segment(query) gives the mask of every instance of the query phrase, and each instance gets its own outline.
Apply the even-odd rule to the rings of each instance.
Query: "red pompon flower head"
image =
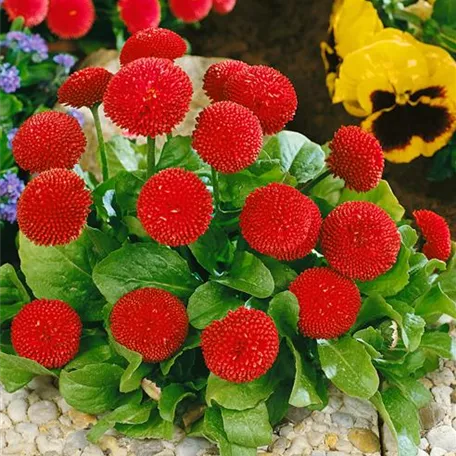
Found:
[[[399,232],[393,220],[384,210],[371,202],[359,201],[345,202],[334,209],[323,222],[320,240],[323,253],[330,266],[346,277],[363,281],[372,280],[388,271],[395,264],[401,245],[401,240]]]
[[[235,103],[227,101],[222,101],[209,106],[201,112],[197,120],[197,125],[193,135],[193,147],[204,161],[210,165],[216,170],[223,173],[234,173],[242,170],[254,163],[258,157],[262,147],[263,137],[261,126],[257,117],[248,109]]]
[[[18,201],[17,212],[17,218],[20,229],[27,238],[37,245],[43,245],[47,246],[67,244],[78,238],[86,222],[90,211],[91,199],[90,193],[86,188],[83,179],[74,172],[66,169],[53,169],[40,174],[29,182]]]
[[[347,188],[359,192],[366,192],[376,187],[379,183],[382,177],[384,166],[384,159],[382,147],[377,139],[371,134],[356,126],[342,126],[335,134],[333,139],[330,144],[331,152],[327,160],[327,164],[332,173],[336,176],[344,179]]]
[[[231,311],[223,319],[214,321],[204,329],[201,335],[201,346],[205,362],[208,368],[212,373],[225,380],[236,383],[250,382],[264,375],[272,366],[277,358],[279,347],[279,338],[277,329],[272,319],[262,311],[245,307],[239,307],[236,311]]]
[[[161,8],[159,0],[118,0],[118,6],[121,18],[127,27],[128,31],[132,34],[144,29],[151,27],[157,28],[161,19]]]
[[[447,261],[451,254],[451,234],[448,224],[444,218],[432,211],[428,210],[418,210],[413,212],[416,223],[426,242],[424,244],[422,250],[428,259],[437,259],[443,261]]]
[[[46,17],[48,10],[48,0],[4,0],[3,6],[11,22],[18,17],[24,17],[24,25],[27,27],[33,27],[41,23]]]
[[[175,296],[169,292],[158,288],[142,288],[130,292],[120,298],[114,306],[110,317],[111,331],[115,340],[129,349],[141,354],[145,362],[160,362],[172,356],[183,344],[188,332],[188,318],[184,304]]]
[[[131,36],[125,43],[120,53],[120,62],[122,66],[140,58],[149,57],[161,58],[174,60],[185,55],[187,48],[187,44],[181,36],[171,30],[160,28],[150,28],[140,31]]]
[[[272,135],[282,130],[289,121],[293,119],[295,113],[297,108],[297,96],[294,88],[289,79],[278,71],[273,68],[261,65],[259,66],[252,66],[244,70],[239,72],[228,79],[225,86],[225,95],[228,100],[238,103],[252,110],[260,120],[263,130],[266,135]]]
[[[213,0],[213,8],[215,12],[222,15],[230,13],[234,8],[237,0]]]
[[[95,9],[92,0],[50,0],[49,7],[49,11],[47,17],[47,24],[51,32],[63,39],[73,39],[80,38],[87,34],[93,25],[95,18]]]
[[[105,113],[116,125],[132,134],[155,137],[161,134],[168,134],[183,120],[189,109],[193,91],[191,81],[187,74],[170,60],[155,58],[140,58],[122,67],[112,79],[107,88],[103,100]]]
[[[197,22],[203,19],[208,15],[210,11],[212,6],[213,0],[169,0],[169,4],[171,11],[175,17],[183,21],[188,23]]]
[[[322,267],[309,269],[300,274],[290,285],[290,291],[296,295],[300,306],[299,329],[304,336],[316,339],[330,339],[338,337],[348,331],[355,323],[361,304],[361,298],[359,290],[353,281],[342,276],[332,269]]]
[[[18,355],[35,361],[45,367],[50,369],[62,367],[75,357],[79,349],[80,338],[82,333],[82,323],[76,311],[68,304],[59,300],[38,299],[26,304],[13,319],[11,329],[11,338],[13,347]]]
[[[40,172],[55,168],[73,168],[78,162],[86,147],[86,138],[77,120],[68,114],[54,111],[47,111],[33,115],[22,124],[12,142],[12,149],[14,157],[20,167],[32,173]]]
[[[236,60],[226,60],[221,62],[213,64],[209,67],[204,76],[204,81],[203,88],[210,99],[215,102],[226,100],[225,93],[225,86],[228,79],[239,72],[249,67],[249,65],[244,62]]]
[[[89,67],[80,70],[72,74],[62,85],[58,91],[58,99],[60,103],[77,108],[86,107],[90,108],[96,104],[102,102],[104,93],[113,75],[112,73],[101,67]]]
[[[315,203],[309,198],[290,186],[278,183],[272,183],[266,186],[258,188],[248,196],[240,216],[240,226],[242,234],[251,247],[261,253],[278,259],[290,261],[307,256],[316,245],[322,221],[319,209]]]
[[[137,207],[138,217],[147,233],[159,243],[171,246],[177,246],[186,245],[194,242],[205,233],[210,224],[213,210],[211,193],[195,173],[178,168],[168,168],[151,177],[142,188],[138,198]]]

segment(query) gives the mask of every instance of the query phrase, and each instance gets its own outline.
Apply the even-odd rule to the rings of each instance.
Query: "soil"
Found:
[[[332,105],[326,90],[324,71],[320,56],[319,43],[325,39],[331,7],[333,0],[239,0],[235,10],[227,16],[212,15],[202,22],[200,29],[189,31],[186,35],[192,44],[192,52],[197,55],[208,56],[221,56],[239,59],[251,64],[264,64],[273,66],[289,77],[297,90],[299,101],[299,107],[295,119],[287,128],[304,133],[314,141],[322,143],[330,139],[334,132],[341,124],[355,124],[357,120],[349,116],[340,105]],[[409,216],[414,209],[427,208],[436,211],[447,219],[452,230],[453,238],[456,238],[456,178],[437,183],[427,181],[426,176],[432,163],[429,159],[422,158],[405,165],[387,164],[384,177],[388,180],[399,200],[406,208]]]

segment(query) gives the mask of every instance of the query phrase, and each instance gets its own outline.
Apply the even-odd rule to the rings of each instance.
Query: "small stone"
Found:
[[[327,454],[327,456],[347,456],[345,452],[335,451],[329,451],[325,454]]]
[[[298,423],[302,421],[311,415],[311,411],[306,408],[301,408],[290,406],[290,407],[286,415],[286,417],[290,422],[294,423]]]
[[[449,425],[445,425],[430,430],[427,435],[427,439],[432,447],[442,448],[447,451],[456,451],[456,430]]]
[[[309,431],[307,435],[308,442],[314,447],[318,447],[323,441],[325,436],[323,433],[316,432],[314,431]]]
[[[333,414],[332,414],[331,418],[334,423],[345,428],[351,428],[354,424],[354,420],[352,416],[346,413],[337,412]]]
[[[65,443],[63,449],[63,456],[71,456],[75,454],[80,454],[89,444],[86,437],[86,431],[81,430],[70,433],[66,438]]]
[[[38,425],[31,423],[18,423],[15,428],[17,432],[19,432],[22,436],[24,442],[30,443],[34,442],[35,438],[39,435]]]
[[[452,426],[455,430],[456,428],[456,418],[455,419],[454,418],[452,422]]]
[[[311,448],[307,440],[304,436],[298,436],[291,442],[291,446],[289,447],[285,453],[285,456],[301,455],[305,449],[311,449]]]
[[[117,441],[115,437],[105,434],[100,440],[98,443],[101,449],[105,451],[109,450],[112,456],[127,456],[127,450],[124,448],[120,448]]]
[[[64,414],[70,411],[72,408],[65,400],[63,397],[59,397],[56,401],[57,404],[61,412]]]
[[[437,386],[442,384],[445,385],[449,386],[453,383],[455,382],[455,378],[453,374],[449,368],[447,367],[443,367],[443,368],[432,373],[429,376],[433,383],[433,384]]]
[[[0,430],[4,430],[8,429],[12,427],[12,423],[10,419],[6,414],[2,413],[0,413]]]
[[[68,413],[68,414],[72,421],[75,428],[79,430],[88,428],[91,425],[93,425],[97,423],[97,418],[94,416],[81,412],[80,412],[75,409],[71,409]]]
[[[70,427],[72,426],[72,422],[69,416],[65,415],[63,415],[59,417],[59,421],[62,425],[66,427]]]
[[[53,400],[59,397],[61,395],[60,394],[57,388],[55,388],[52,384],[37,388],[35,391],[41,399],[46,400]]]
[[[456,387],[452,392],[450,396],[450,399],[451,403],[455,404],[456,402]]]
[[[433,401],[426,406],[419,410],[421,424],[423,429],[428,430],[434,428],[437,424],[441,422],[445,416],[445,410],[440,406]]]
[[[429,456],[429,454],[425,451],[421,449],[418,449],[418,451],[417,456]]]
[[[97,446],[92,444],[89,444],[83,451],[81,456],[104,456],[104,454],[102,450]]]
[[[9,446],[10,445],[15,445],[23,442],[22,437],[20,434],[11,429],[10,429],[6,431],[5,435],[5,439]]]
[[[350,453],[353,451],[353,447],[349,441],[340,439],[339,440],[336,445],[336,449],[340,451],[342,451],[346,453]]]
[[[290,425],[286,425],[281,428],[279,433],[281,437],[286,437],[293,431],[293,427]]]
[[[368,419],[362,418],[356,418],[354,425],[354,427],[358,428],[362,428],[369,429],[371,428],[372,423],[367,420]]]
[[[48,452],[55,452],[59,454],[62,452],[63,446],[63,441],[58,439],[54,439],[45,435],[39,435],[36,440],[37,447],[41,454]]]
[[[420,441],[419,448],[425,450],[427,450],[429,446],[429,443],[426,438],[421,438]]]
[[[16,423],[26,421],[27,419],[27,410],[28,406],[27,402],[23,399],[15,399],[9,403],[7,411],[8,415],[12,421]]]
[[[371,430],[359,428],[354,428],[349,431],[348,436],[349,441],[357,448],[361,451],[367,453],[372,453],[376,452],[380,450],[380,445],[379,438]]]
[[[15,445],[11,445],[7,447],[2,450],[2,456],[6,455],[23,456],[33,456],[38,455],[36,447],[33,443],[20,443]]]
[[[27,386],[29,389],[34,390],[45,387],[52,384],[52,377],[50,376],[37,376],[32,379]]]
[[[451,399],[450,397],[453,390],[450,386],[440,385],[435,387],[431,390],[436,402],[440,404],[449,405],[451,404]]]
[[[207,440],[200,438],[194,438],[188,437],[181,441],[175,448],[176,456],[189,456],[196,455],[200,449],[205,449],[211,447],[211,444]]]
[[[175,456],[174,452],[172,450],[168,449],[165,449],[159,453],[156,454],[156,456]]]
[[[311,415],[312,420],[317,423],[324,423],[325,421],[325,414],[319,411],[313,411]]]
[[[312,430],[316,431],[317,432],[326,433],[327,431],[327,426],[324,424],[317,423],[313,423],[312,426]]]
[[[448,454],[447,451],[441,448],[433,448],[430,453],[430,456],[446,456]]]
[[[27,397],[27,399],[29,403],[29,405],[32,405],[40,401],[41,399],[35,391],[32,391]]]
[[[326,452],[325,451],[315,450],[313,452],[312,450],[311,456],[326,456]]]
[[[163,448],[163,443],[159,440],[147,440],[143,441],[135,440],[132,445],[132,452],[137,456],[150,456],[155,455],[160,452]]]
[[[44,424],[52,420],[56,420],[58,417],[58,411],[56,406],[53,402],[47,401],[39,401],[30,406],[28,410],[28,416],[31,422],[39,425]]]
[[[346,412],[351,415],[358,417],[364,418],[372,422],[376,422],[377,417],[377,413],[373,406],[367,401],[361,399],[348,396],[344,396],[344,406],[345,410],[340,410]]]
[[[277,439],[272,446],[271,449],[274,453],[277,453],[282,454],[290,445],[290,441],[287,439],[282,437],[278,439]]]
[[[336,449],[336,445],[338,441],[338,437],[337,435],[333,433],[328,433],[330,434],[326,434],[325,439],[325,444],[330,450],[334,450]]]

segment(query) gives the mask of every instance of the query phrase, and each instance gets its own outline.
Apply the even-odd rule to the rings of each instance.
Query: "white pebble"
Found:
[[[39,435],[36,440],[37,447],[41,454],[54,451],[60,454],[63,449],[63,441],[61,440],[52,438],[45,435]]]
[[[348,396],[344,396],[344,407],[340,410],[354,416],[364,418],[372,422],[376,422],[377,417],[377,413],[373,406],[367,401],[361,399]]]
[[[59,408],[63,414],[68,412],[68,411],[72,409],[73,408],[69,405],[68,404],[63,397],[59,397],[56,401],[57,404]]]
[[[326,456],[326,452],[324,451],[318,450],[314,450],[313,452],[312,450],[311,456]]]
[[[456,451],[456,430],[448,425],[444,425],[430,430],[427,435],[427,439],[433,448],[441,448],[447,451]]]
[[[358,428],[362,428],[369,429],[371,428],[371,421],[370,423],[367,419],[361,418],[356,418],[355,422],[354,427]]]
[[[352,416],[346,413],[336,412],[331,417],[332,421],[336,424],[345,428],[349,428],[353,427],[354,423],[354,420]]]
[[[15,445],[11,445],[7,447],[2,450],[2,456],[6,455],[23,456],[34,456],[38,454],[36,448],[36,446],[32,443],[22,443]]]
[[[79,454],[87,447],[89,443],[86,437],[87,431],[81,430],[70,433],[65,440],[65,444],[63,450],[63,456],[71,456],[75,454]]]
[[[311,431],[307,434],[307,438],[309,442],[313,447],[317,447],[322,443],[325,435],[319,432]]]
[[[1,430],[5,430],[10,428],[12,427],[12,423],[10,419],[6,414],[2,413],[0,413],[0,428]]]
[[[455,377],[451,370],[447,367],[445,367],[440,370],[434,372],[429,375],[429,376],[433,383],[437,386],[443,384],[449,386],[454,383],[455,383]]]
[[[347,440],[339,439],[336,444],[336,449],[343,452],[347,453],[347,454],[352,452],[353,450],[353,445],[349,442]]]
[[[18,423],[15,428],[17,432],[19,432],[22,436],[23,440],[28,443],[33,443],[35,439],[39,434],[39,430],[37,425],[33,423]]]
[[[426,438],[421,438],[419,446],[419,448],[424,450],[428,449],[429,445],[429,443]]]
[[[437,448],[433,448],[430,453],[431,456],[446,456],[447,454],[446,450],[445,450],[441,448],[435,447]]]
[[[292,441],[291,445],[285,453],[285,456],[300,455],[307,449],[311,449],[311,447],[309,443],[306,438],[307,437],[302,436],[298,436]]]
[[[12,421],[16,423],[26,421],[27,419],[27,410],[28,406],[27,402],[23,399],[16,399],[11,401],[8,407],[7,412]]]
[[[314,422],[320,423],[324,423],[325,421],[325,414],[319,411],[313,411],[311,415],[311,419],[312,418]]]
[[[53,400],[59,397],[60,394],[57,388],[56,388],[51,384],[36,389],[35,392],[41,399],[46,400]]]
[[[211,444],[207,440],[199,438],[185,438],[176,446],[175,450],[176,456],[190,456],[195,455],[202,449],[210,448]]]
[[[102,450],[97,446],[92,444],[89,444],[83,451],[81,456],[104,456],[104,454]]]
[[[317,431],[315,432],[325,433],[327,430],[327,426],[324,424],[317,423],[313,423],[312,426],[312,430]]]
[[[28,410],[28,416],[31,422],[40,425],[44,424],[50,421],[58,418],[58,413],[56,405],[52,402],[48,401],[39,401],[30,406]]]
[[[451,403],[451,399],[450,397],[453,391],[451,387],[443,385],[440,385],[433,388],[432,389],[432,393],[434,396],[436,402],[442,404],[448,405],[448,407]]]
[[[5,434],[5,439],[9,446],[10,445],[15,445],[23,442],[22,437],[19,433],[18,433],[11,429],[9,430],[7,430]]]
[[[40,401],[41,399],[35,391],[32,391],[28,396],[27,398],[30,405],[32,405]]]
[[[425,451],[421,449],[418,449],[418,451],[417,456],[429,456],[429,454]]]

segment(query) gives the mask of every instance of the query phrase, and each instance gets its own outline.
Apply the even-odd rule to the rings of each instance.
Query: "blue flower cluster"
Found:
[[[53,61],[64,68],[65,72],[68,74],[73,66],[75,65],[76,61],[76,60],[72,55],[68,54],[57,54],[57,55],[53,57]]]
[[[12,149],[12,142],[18,130],[18,128],[11,128],[7,133],[7,146],[11,151]]]
[[[0,177],[0,220],[4,220],[12,223],[16,222],[17,202],[25,186],[23,181],[14,173],[9,171]]]
[[[23,52],[32,54],[32,60],[35,62],[40,62],[48,58],[48,47],[46,41],[38,34],[32,34],[30,35],[23,32],[15,31],[6,33],[6,39],[0,44],[11,49],[17,49],[23,51]]]
[[[85,122],[84,117],[84,115],[79,110],[75,109],[69,109],[67,112],[68,114],[76,119],[81,127],[81,128],[83,127]]]
[[[21,82],[19,74],[19,70],[14,66],[8,63],[3,63],[5,64],[0,64],[0,89],[7,93],[14,93],[19,87],[20,89]]]

